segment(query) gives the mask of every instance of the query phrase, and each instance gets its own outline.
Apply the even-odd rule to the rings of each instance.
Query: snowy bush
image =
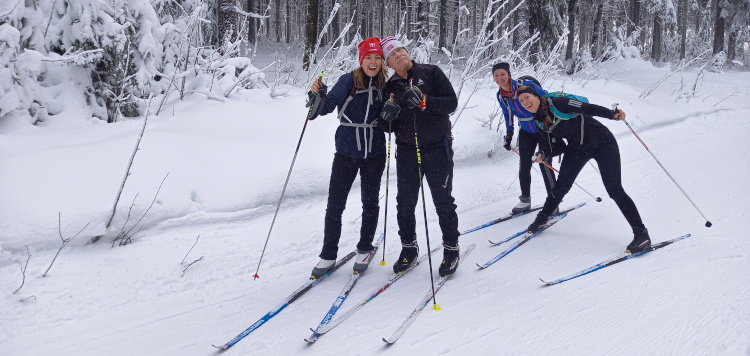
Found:
[[[641,58],[641,54],[637,47],[633,44],[635,40],[639,35],[639,31],[634,31],[631,36],[626,38],[624,27],[619,27],[613,34],[604,50],[605,58],[622,59],[634,59]]]
[[[34,124],[44,120],[47,116],[44,104],[39,98],[41,89],[38,81],[44,74],[44,66],[38,52],[32,51],[22,52],[20,45],[21,32],[7,23],[0,26],[0,122],[7,123],[11,122],[15,123],[25,121]]]
[[[710,71],[719,73],[723,71],[723,67],[726,62],[726,54],[723,50],[713,56],[709,61],[707,68]]]

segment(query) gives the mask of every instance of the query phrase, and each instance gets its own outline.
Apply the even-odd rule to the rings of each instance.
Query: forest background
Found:
[[[235,90],[286,85],[305,86],[323,69],[331,82],[356,66],[356,45],[363,37],[395,35],[407,44],[417,61],[441,64],[461,95],[468,80],[485,77],[490,66],[500,60],[511,62],[515,73],[535,74],[542,81],[555,77],[563,71],[579,78],[596,79],[601,63],[618,58],[643,58],[659,66],[668,65],[676,72],[692,67],[713,71],[747,70],[750,60],[750,0],[389,0],[374,2],[359,0],[277,0],[3,0],[0,10],[0,119],[6,131],[21,125],[42,125],[64,110],[67,95],[81,96],[89,106],[92,117],[109,122],[144,116],[150,98],[158,98],[152,108],[158,114],[171,96],[205,95],[214,100],[224,100]],[[275,58],[261,68],[254,64],[259,50],[275,53]],[[271,96],[283,95],[284,91],[271,90]]]

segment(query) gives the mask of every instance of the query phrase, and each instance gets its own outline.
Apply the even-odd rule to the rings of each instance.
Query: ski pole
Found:
[[[705,226],[711,228],[712,224],[701,211],[687,194],[662,164],[647,146],[644,142],[634,130],[627,120],[621,119],[649,153],[664,171],[672,181],[677,187],[704,219],[706,219]],[[617,111],[617,104],[613,104],[613,111]]]
[[[573,184],[574,184],[580,189],[593,198],[598,202],[600,202],[603,200],[599,197],[596,197],[582,187],[578,184],[574,182]],[[559,170],[558,170],[551,165],[546,162],[542,161],[541,163],[542,163],[547,167],[551,169],[559,174]],[[513,151],[520,156],[520,154],[514,147]]]
[[[271,235],[272,230],[280,208],[292,171],[305,131],[305,130],[310,118],[314,112],[315,106],[316,105],[312,104],[309,110],[295,151],[292,162],[290,167],[279,199],[277,205],[269,230],[261,255],[255,274],[253,275],[253,279],[256,279],[260,277],[258,273],[264,254]],[[317,80],[322,81],[323,74],[322,70],[320,76]],[[312,101],[318,94],[319,93],[314,93]]]
[[[433,308],[435,310],[440,310],[439,306],[436,302],[432,263],[430,251],[431,251],[428,227],[424,189],[422,180],[422,166],[420,149],[418,142],[416,113],[412,108],[413,123],[414,125],[415,141],[418,167],[419,181],[423,205],[424,220],[428,253],[428,262],[429,266],[432,290]],[[410,79],[409,84],[410,88],[413,88],[412,79]]]
[[[383,246],[383,256],[380,265],[386,265],[385,258],[386,241],[387,227],[387,215],[388,203],[389,181],[390,158],[391,148],[392,121],[392,119],[388,126],[389,130],[388,137],[387,158],[386,175],[386,183],[385,206],[384,219]],[[392,92],[390,95],[390,102],[393,103],[394,94]]]

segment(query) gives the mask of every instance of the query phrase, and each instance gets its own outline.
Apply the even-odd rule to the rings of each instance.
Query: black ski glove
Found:
[[[387,101],[384,105],[381,111],[381,118],[384,122],[389,123],[393,122],[396,118],[400,112],[400,106],[395,103],[391,101]]]
[[[327,86],[323,84],[319,84],[318,93],[319,94],[315,95],[309,91],[308,94],[309,99],[305,106],[311,108],[308,113],[308,119],[313,120],[318,117],[321,109],[325,101],[326,97],[327,90]]]
[[[406,90],[403,96],[403,98],[406,102],[409,109],[413,109],[419,106],[422,111],[426,108],[426,98],[422,92],[415,86]]]
[[[511,151],[512,149],[511,145],[512,143],[513,135],[513,131],[508,131],[504,137],[505,141],[504,145],[503,146],[506,150]]]

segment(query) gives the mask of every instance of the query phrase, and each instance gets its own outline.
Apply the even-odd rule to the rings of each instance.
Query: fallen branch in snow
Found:
[[[181,265],[184,264],[185,259],[186,259],[189,254],[198,242],[200,235],[198,235],[194,244],[187,253],[186,255],[181,262]]]
[[[133,208],[135,204],[136,197],[140,194],[136,194],[130,207],[127,215],[126,220],[122,227],[120,231],[113,241],[113,248],[116,241],[120,241],[119,244],[121,246],[126,245],[132,242],[132,237],[137,233],[143,228],[142,226],[138,227],[140,223],[150,210],[153,206],[164,183],[169,174],[168,172],[167,175],[163,178],[151,203],[138,220],[126,231],[125,228],[130,220],[131,213]],[[139,228],[135,231],[132,230],[137,227]]]
[[[126,173],[122,181],[115,200],[112,213],[105,227],[105,232],[111,225],[116,212],[118,203],[127,180],[127,179],[131,173],[130,171],[136,154],[139,150],[139,146],[147,125],[148,119],[151,110],[149,110],[153,97],[154,96],[150,95],[148,106],[146,112],[146,114],[142,128],[137,140],[135,148],[130,158],[126,171]],[[100,235],[93,237],[89,243],[93,243],[98,241],[103,235]]]
[[[739,92],[739,87],[735,87],[734,91],[729,95],[712,106],[715,107],[722,102],[727,99],[733,96],[737,93]]]
[[[66,239],[62,236],[61,227],[61,214],[62,213],[58,212],[58,227],[59,235],[62,240],[62,245],[61,245],[53,259],[48,268],[45,272],[42,277],[46,277],[53,264],[61,251],[65,246],[82,232],[90,223],[87,223],[78,233],[71,237],[67,239]]]
[[[21,285],[18,289],[13,292],[13,294],[15,294],[24,286],[25,282],[26,272],[27,268],[31,255],[29,251],[28,246],[25,246],[27,251],[28,256],[25,264],[24,267],[21,268],[22,275],[23,277]]]
[[[187,269],[191,266],[196,263],[204,260],[204,256],[201,256],[200,258],[194,261],[189,264],[184,268],[181,276],[185,276],[184,275]]]
[[[204,256],[201,256],[201,257],[185,266],[182,272],[181,278],[185,274],[186,270],[191,266],[196,263],[204,260]],[[184,265],[184,262],[187,257],[194,247],[197,245],[200,235],[198,235],[195,242],[181,262],[181,265]]]
[[[639,96],[640,99],[643,99],[650,95],[652,92],[676,72],[682,71],[694,62],[700,60],[704,54],[708,52],[707,50],[700,55],[682,64],[673,70],[668,70],[666,74],[650,86],[641,94]],[[701,73],[706,66],[705,65],[701,68]],[[698,77],[695,81],[697,82]],[[698,76],[700,77],[700,72]]]

